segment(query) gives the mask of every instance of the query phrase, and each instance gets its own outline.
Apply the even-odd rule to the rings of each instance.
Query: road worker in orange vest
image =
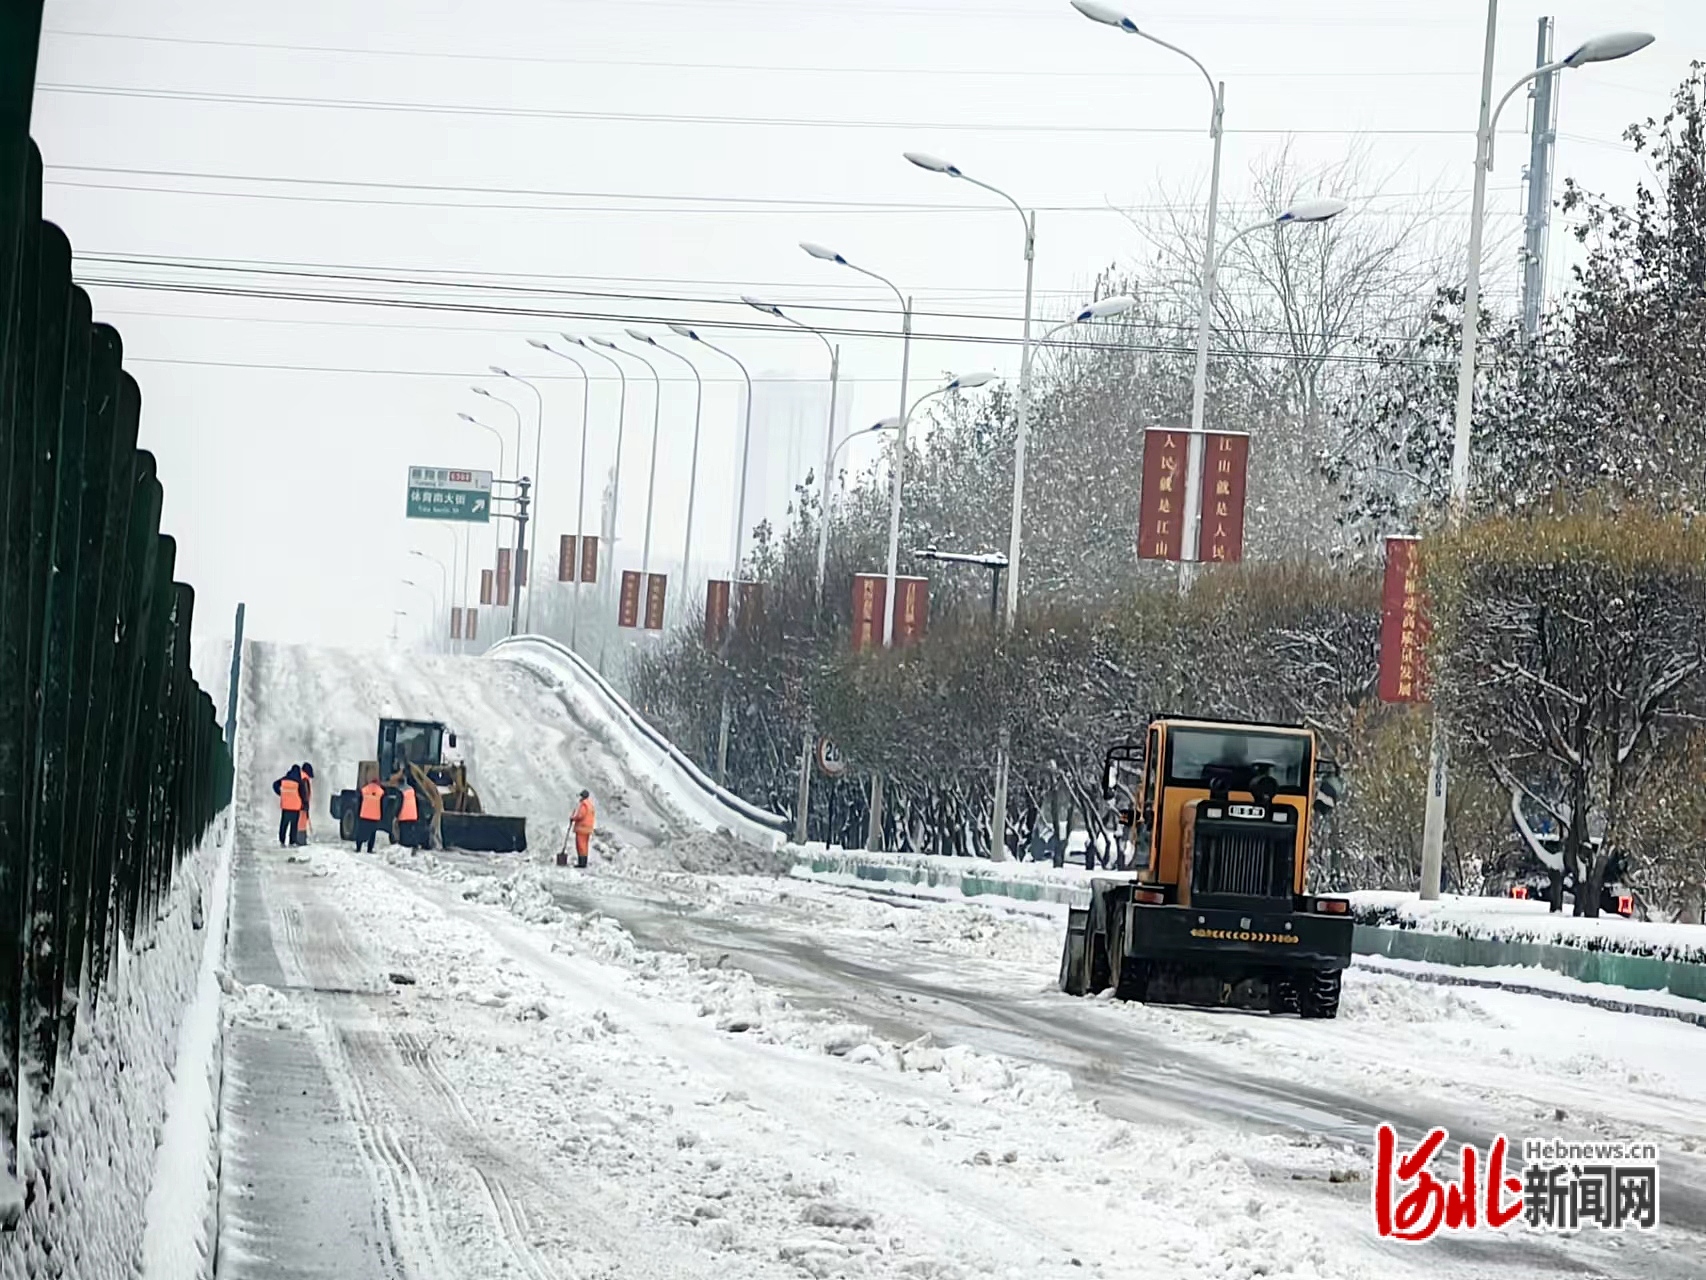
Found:
[[[571,825],[574,836],[577,860],[576,866],[583,869],[587,867],[590,842],[596,823],[596,810],[589,791],[583,790],[580,794],[579,803],[571,819]]]
[[[293,764],[285,775],[273,783],[273,790],[280,799],[279,842],[282,848],[290,844],[304,806],[304,790],[299,766]]]
[[[404,781],[401,788],[401,799],[397,822],[398,833],[401,843],[411,844],[414,833],[404,829],[413,826],[418,822],[418,803],[416,791],[412,783]]]
[[[374,844],[383,811],[384,788],[377,778],[372,778],[360,790],[360,803],[356,825],[356,851],[361,852],[365,842],[366,852],[374,852]]]

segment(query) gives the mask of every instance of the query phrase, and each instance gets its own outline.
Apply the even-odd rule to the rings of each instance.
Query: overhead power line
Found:
[[[194,90],[56,83],[37,84],[37,91],[70,95],[320,110],[682,125],[832,129],[902,129],[912,131],[1042,134],[1076,134],[1089,136],[1200,135],[1201,125],[1062,124],[1019,121],[1008,122],[869,120],[766,116],[727,116],[696,113],[623,112],[441,103],[217,93]],[[1225,134],[1268,137],[1361,135],[1462,138],[1474,133],[1465,128],[1275,127],[1227,128]],[[1503,131],[1513,137],[1525,132],[1519,126]]]

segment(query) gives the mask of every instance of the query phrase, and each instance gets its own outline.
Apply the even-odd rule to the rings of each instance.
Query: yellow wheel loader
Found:
[[[1305,727],[1162,717],[1149,724],[1144,741],[1123,743],[1106,753],[1104,791],[1139,869],[1135,878],[1095,877],[1087,906],[1071,908],[1059,979],[1062,991],[1084,996],[1112,988],[1116,997],[1150,1002],[1224,1005],[1332,1019],[1337,1013],[1342,972],[1351,960],[1353,927],[1347,898],[1305,893],[1312,812],[1329,810],[1342,792],[1338,766],[1321,758],[1314,733]]]
[[[342,791],[330,798],[330,814],[339,822],[342,839],[354,839],[362,785],[377,777],[387,789],[381,824],[393,843],[409,846],[497,852],[522,852],[526,850],[525,818],[485,814],[478,793],[468,780],[465,764],[445,760],[445,747],[456,749],[456,735],[440,722],[381,719],[375,759],[359,762],[355,789]],[[418,819],[411,824],[398,820],[402,788],[412,784],[417,794]]]

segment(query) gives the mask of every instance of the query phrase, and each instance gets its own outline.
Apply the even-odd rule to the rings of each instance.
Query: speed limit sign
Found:
[[[848,764],[834,744],[828,737],[820,737],[816,745],[815,756],[818,769],[825,776],[832,779],[844,776],[848,770]]]

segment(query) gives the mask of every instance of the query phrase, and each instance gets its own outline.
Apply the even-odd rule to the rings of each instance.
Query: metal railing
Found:
[[[10,1175],[16,1172],[20,1090],[26,1090],[40,1116],[80,1016],[93,1010],[119,943],[145,944],[176,869],[232,797],[232,766],[212,702],[189,672],[193,589],[173,580],[175,542],[159,532],[163,494],[152,455],[137,448],[140,389],[123,367],[119,332],[93,320],[89,297],[72,283],[70,241],[41,215],[42,158],[27,133],[41,5],[10,0],[0,5],[0,1146]]]

